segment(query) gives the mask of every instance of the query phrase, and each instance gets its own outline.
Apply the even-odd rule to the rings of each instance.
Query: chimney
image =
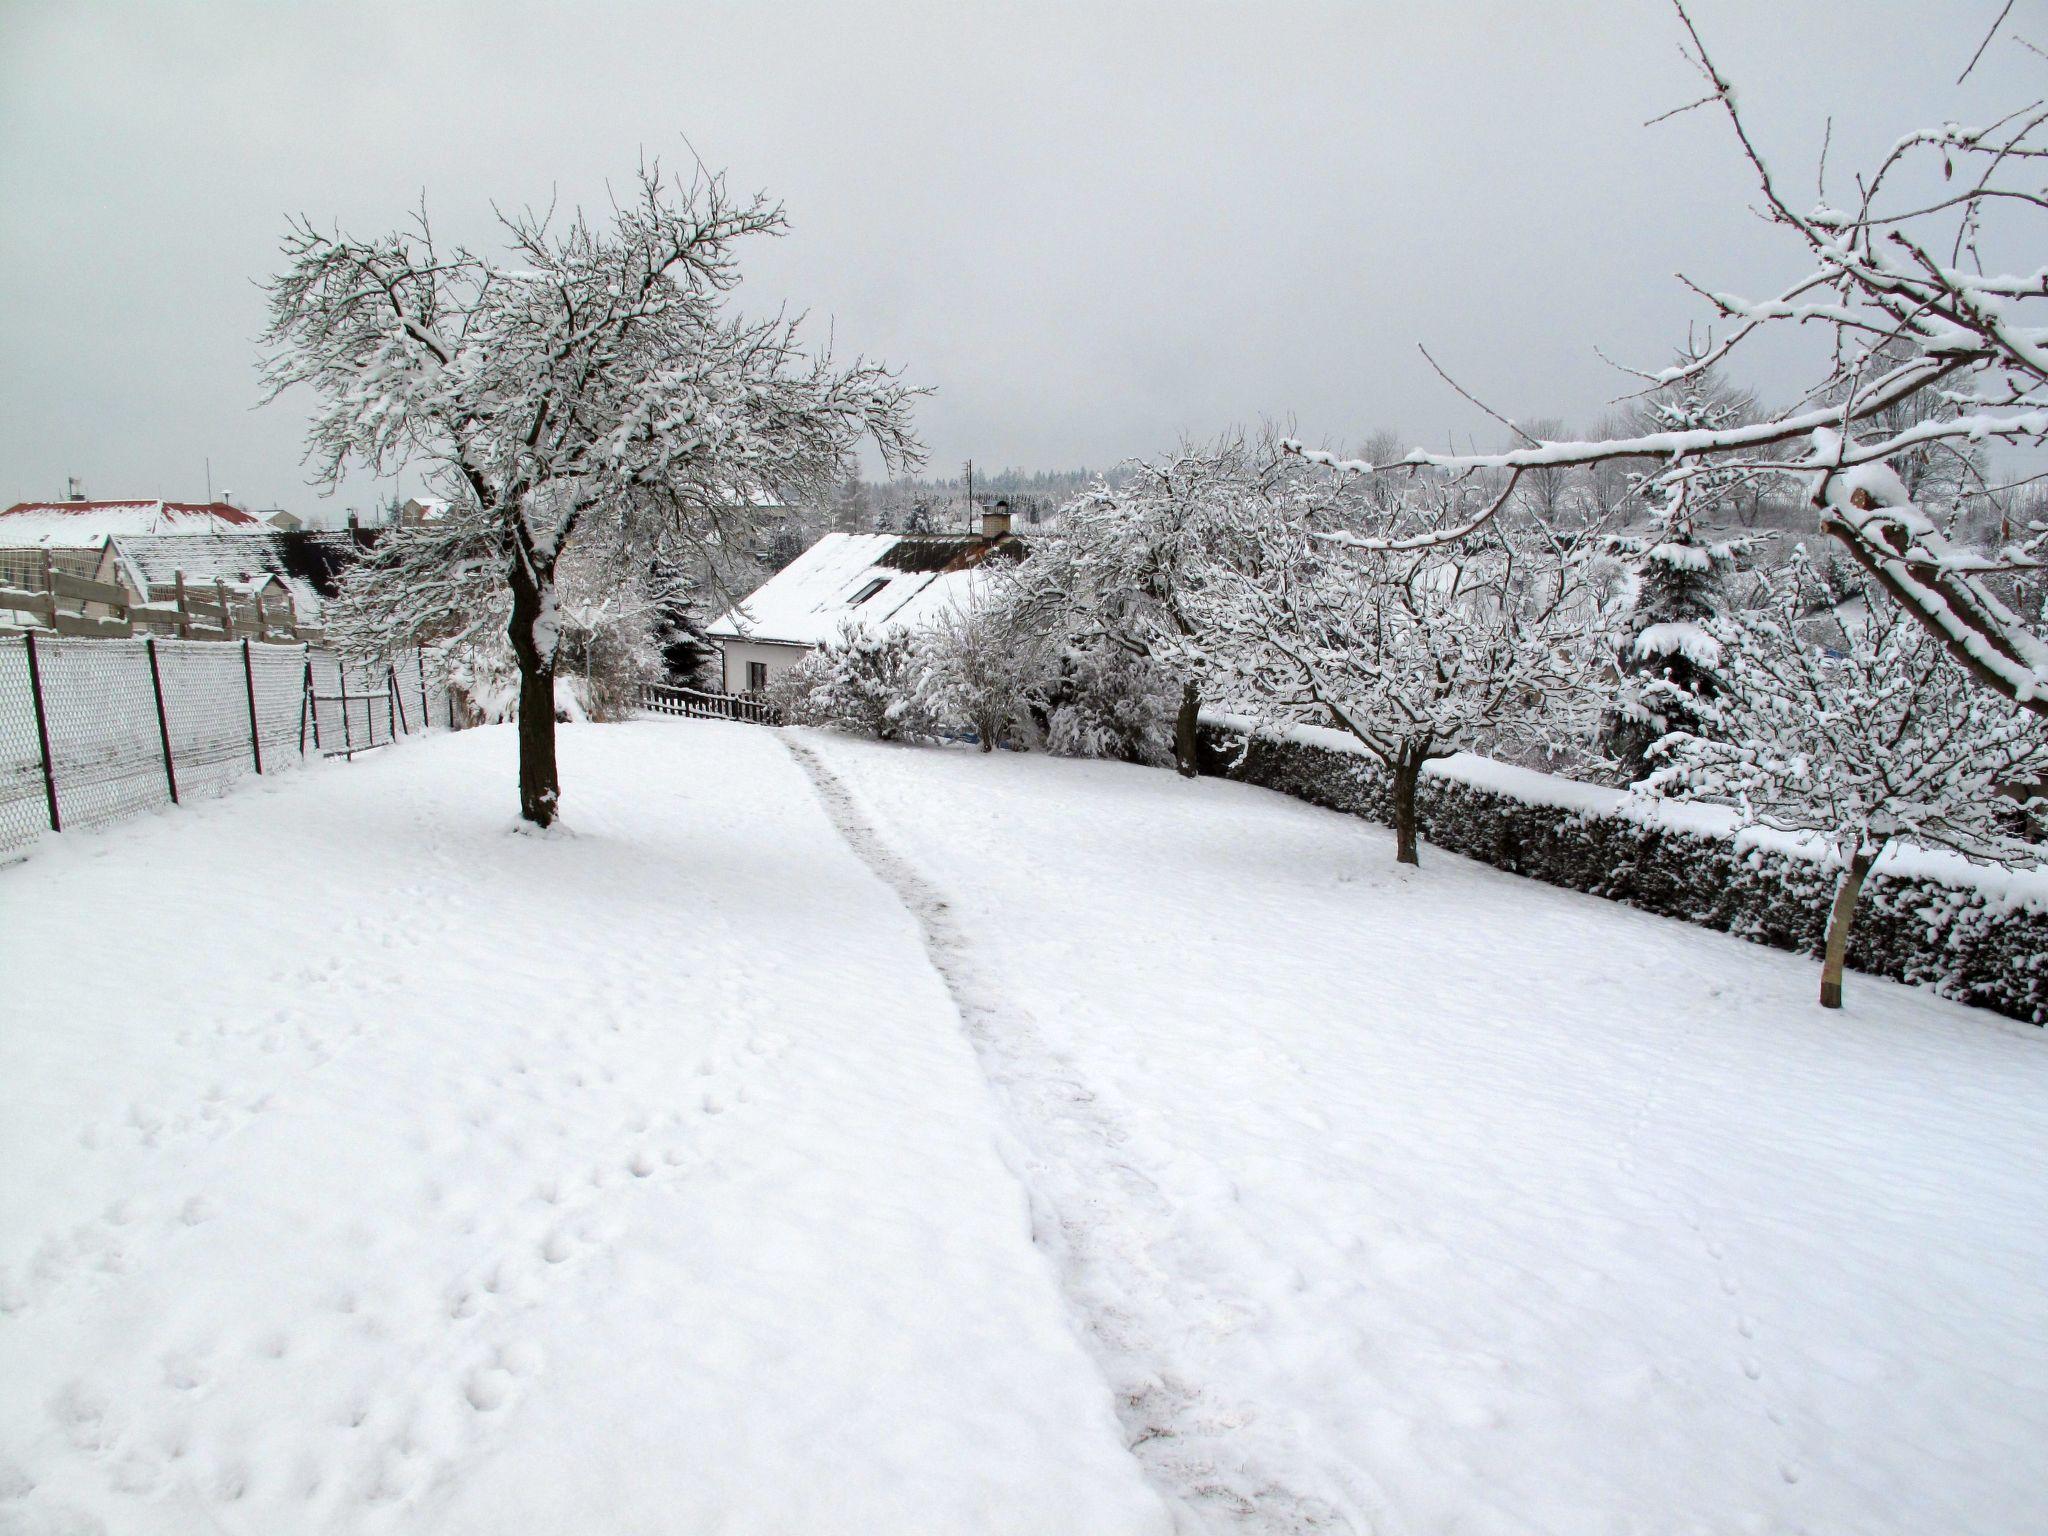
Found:
[[[67,478],[67,489],[66,500],[74,502],[80,502],[86,500],[78,478],[74,476]]]
[[[1007,500],[1001,500],[981,514],[981,536],[983,540],[992,541],[1008,536],[1011,530],[1011,514]]]

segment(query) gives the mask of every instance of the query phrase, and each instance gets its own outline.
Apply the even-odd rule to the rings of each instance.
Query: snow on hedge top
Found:
[[[1423,777],[1448,780],[1533,805],[1550,807],[1580,816],[1620,819],[1733,843],[1738,851],[1754,850],[1819,861],[1833,858],[1823,840],[1757,826],[1744,826],[1732,808],[1698,803],[1651,799],[1624,790],[1563,778],[1464,751],[1424,764]],[[1893,842],[1878,861],[1874,872],[1902,879],[1922,879],[1981,894],[1989,902],[2048,911],[2048,869],[2006,869],[1974,863],[1958,854]],[[1346,755],[1369,756],[1360,741],[1336,728],[1273,724],[1248,716],[1204,709],[1202,722],[1270,740],[1285,741]]]
[[[734,608],[706,627],[711,636],[818,647],[836,638],[845,623],[873,633],[920,628],[969,603],[990,576],[992,554],[1006,559],[1022,555],[1022,542],[1013,538],[990,540],[964,535],[922,536],[832,533],[825,536]]]
[[[70,501],[17,504],[0,513],[0,547],[96,548],[108,537],[199,532],[262,532],[266,525],[249,513],[226,503],[189,504],[157,500],[127,501]]]

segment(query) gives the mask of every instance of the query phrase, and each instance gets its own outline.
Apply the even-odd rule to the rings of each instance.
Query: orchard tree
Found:
[[[1582,748],[1592,736],[1603,700],[1598,681],[1607,613],[1591,578],[1600,554],[1593,528],[1556,529],[1525,512],[1499,517],[1452,543],[1437,536],[1471,520],[1471,510],[1443,485],[1422,486],[1398,516],[1364,518],[1308,485],[1284,482],[1262,503],[1241,504],[1226,559],[1201,587],[1192,626],[1211,675],[1263,718],[1280,723],[1333,725],[1351,734],[1389,772],[1399,863],[1419,863],[1416,797],[1423,765],[1461,750],[1555,751]]]
[[[1212,570],[1222,541],[1245,505],[1257,499],[1276,452],[1259,453],[1233,436],[1210,446],[1184,448],[1172,458],[1123,466],[1116,483],[1101,481],[1061,511],[1057,534],[1036,552],[1020,576],[1029,602],[1048,624],[1082,646],[1106,644],[1159,670],[1179,695],[1173,730],[1174,761],[1181,776],[1193,778],[1197,769],[1197,726],[1202,700],[1202,648],[1194,643],[1193,613],[1201,584]]]
[[[603,539],[718,566],[721,549],[750,528],[756,503],[826,498],[864,439],[895,469],[920,458],[909,415],[914,393],[880,365],[804,353],[794,319],[744,320],[726,302],[740,279],[736,244],[785,230],[783,209],[763,196],[735,198],[718,175],[678,185],[651,166],[603,221],[530,213],[500,216],[505,251],[491,255],[438,245],[423,212],[410,228],[365,240],[296,222],[283,243],[284,270],[270,282],[266,374],[272,398],[303,385],[315,396],[308,457],[320,482],[336,486],[353,467],[383,474],[416,464],[452,503],[445,530],[398,544],[406,612],[422,631],[474,621],[477,582],[498,582],[507,596],[506,636],[517,664],[521,817],[543,828],[558,816],[555,677],[563,627],[557,569],[575,543]]]
[[[2048,725],[2013,702],[1976,685],[1948,660],[1940,643],[1893,601],[1873,593],[1866,614],[1829,619],[1839,597],[1801,552],[1785,570],[1765,581],[1758,605],[1718,616],[1705,626],[1718,646],[1724,689],[1706,708],[1711,729],[1674,732],[1656,748],[1662,763],[1644,782],[1649,792],[1730,804],[1745,824],[1818,838],[1841,869],[1826,934],[1820,1001],[1823,1007],[1840,1008],[1847,945],[1863,884],[1883,851],[1895,841],[1951,850],[1973,860],[1999,864],[2033,864],[2040,850],[2015,830],[2048,769]]]
[[[1730,82],[1714,61],[1681,0],[1672,0],[1686,49],[1706,89],[1692,105],[1722,115],[1761,194],[1760,211],[1796,251],[1799,267],[1775,295],[1753,300],[1693,284],[1725,329],[1688,361],[1641,377],[1652,390],[1702,377],[1755,339],[1800,330],[1829,334],[1828,363],[1796,404],[1732,425],[1629,431],[1597,441],[1551,441],[1524,431],[1519,445],[1493,454],[1435,454],[1417,448],[1396,461],[1343,460],[1293,445],[1300,452],[1359,473],[1429,469],[1510,478],[1626,459],[1655,458],[1675,477],[1710,459],[1737,460],[1749,471],[1808,471],[1820,531],[1836,541],[1977,683],[2036,714],[2048,715],[2048,639],[1999,599],[1989,578],[2040,564],[2042,539],[2026,541],[1989,559],[1956,547],[1889,464],[1933,445],[2048,445],[2048,290],[2035,252],[2037,221],[2048,205],[2038,174],[2048,156],[2048,102],[2037,100],[1983,123],[1953,121],[1903,134],[1880,160],[1852,178],[1853,196],[1832,200],[1821,175],[1822,195],[1811,204],[1770,169]],[[1962,74],[1994,43],[2010,5],[2001,10]],[[1873,475],[1888,475],[1886,496],[1871,486]]]

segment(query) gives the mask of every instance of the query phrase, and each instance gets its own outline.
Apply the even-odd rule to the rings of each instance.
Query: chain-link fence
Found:
[[[0,854],[21,847],[44,831],[104,823],[157,805],[221,791],[245,773],[277,772],[311,755],[348,755],[388,744],[398,736],[452,724],[457,712],[416,651],[380,667],[345,665],[336,655],[299,645],[144,639],[40,638],[26,635],[0,638]]]

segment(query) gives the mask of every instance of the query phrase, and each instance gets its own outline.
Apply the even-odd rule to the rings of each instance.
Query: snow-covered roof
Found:
[[[339,530],[285,531],[261,526],[253,533],[192,533],[116,538],[115,557],[127,582],[138,591],[173,583],[181,571],[189,584],[207,584],[217,579],[234,586],[273,577],[285,584],[302,616],[317,613],[339,570],[358,556],[359,546],[353,535]]]
[[[203,532],[220,533],[261,533],[265,525],[250,513],[225,503],[183,503],[160,500],[25,502],[0,512],[0,547],[82,548],[99,546],[110,536]]]
[[[817,647],[833,639],[846,622],[875,633],[920,628],[969,603],[989,575],[989,559],[1014,560],[1026,553],[1023,541],[1010,535],[994,540],[965,535],[831,534],[825,536],[733,609],[715,619],[706,631],[712,636]]]

